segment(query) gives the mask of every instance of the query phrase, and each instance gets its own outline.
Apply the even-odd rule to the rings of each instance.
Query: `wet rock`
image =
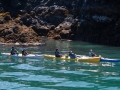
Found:
[[[16,26],[12,26],[13,32],[17,34],[19,33],[19,28]]]
[[[0,18],[0,24],[3,24],[4,23],[4,19],[2,18]]]
[[[48,33],[50,29],[48,27],[44,26],[34,26],[32,27],[35,31],[36,32],[40,35],[42,36],[46,36]]]
[[[70,36],[71,32],[71,27],[72,23],[68,22],[64,22],[60,24],[55,28],[54,29],[54,30],[49,32],[47,35],[49,37],[53,37],[55,40],[59,34],[61,39],[66,39],[70,38],[71,34]]]
[[[50,30],[54,30],[55,28],[54,24],[53,26],[52,24],[50,27]]]
[[[2,20],[0,20],[2,23],[6,21],[12,20],[11,16],[9,12],[5,12],[7,13],[0,13],[0,19]]]
[[[60,24],[56,27],[58,27],[62,29],[68,30],[72,28],[71,27],[72,23],[70,22],[64,22]]]
[[[64,39],[69,39],[70,37],[71,30],[62,30],[60,33],[61,38]]]
[[[61,39],[61,36],[60,35],[56,35],[55,34],[54,39],[57,40]]]
[[[12,30],[5,28],[6,29],[2,29],[0,32],[0,36],[5,36],[10,34],[13,33]]]
[[[24,24],[28,26],[30,26],[30,25],[32,22],[32,17],[28,14],[26,14],[22,16],[21,15],[20,19],[23,23]]]
[[[55,34],[55,32],[53,31],[49,31],[49,32],[46,36],[50,38],[54,38]]]
[[[5,15],[4,20],[9,21],[7,20],[12,20],[10,16],[6,16]]]

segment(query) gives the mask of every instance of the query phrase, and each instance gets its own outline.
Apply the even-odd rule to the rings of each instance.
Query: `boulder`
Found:
[[[69,39],[70,38],[71,30],[62,30],[60,33],[61,38],[64,39]]]
[[[54,38],[56,40],[62,39],[60,35],[55,35]]]
[[[46,36],[50,30],[50,26],[49,28],[46,26],[35,26],[35,25],[31,28],[40,35],[42,36]]]
[[[16,35],[17,34],[19,33],[19,29],[18,26],[12,26],[13,31]]]

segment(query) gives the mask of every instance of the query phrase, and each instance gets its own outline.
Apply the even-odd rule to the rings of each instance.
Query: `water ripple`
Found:
[[[111,77],[104,77],[101,79],[106,80],[113,80],[120,81],[120,77],[113,77],[109,76]]]
[[[73,74],[86,75],[90,75],[79,71],[72,71],[64,70],[60,70],[58,71],[54,71],[57,73],[64,73],[71,74],[69,73]]]
[[[44,75],[31,75],[29,76],[23,77],[16,79],[19,80],[32,81],[46,82],[62,82],[68,79],[60,78],[54,78],[50,76],[46,75],[42,76]]]
[[[120,90],[120,88],[116,87],[107,87],[109,88],[104,88],[98,90]]]
[[[18,69],[31,70],[40,70],[44,68],[45,67],[37,67],[26,64],[19,64],[21,65],[12,66],[10,67],[17,69]]]
[[[12,77],[17,76],[23,76],[30,75],[28,73],[20,72],[5,72],[1,74],[0,77],[7,77],[14,76]]]
[[[71,81],[67,81],[67,82],[58,83],[58,84],[52,86],[60,86],[64,87],[62,86],[67,87],[83,87],[90,88],[95,86],[99,86],[97,84],[85,82],[83,81],[75,82]],[[74,84],[73,85],[73,83],[74,83]],[[49,86],[49,85],[48,84],[48,86]]]
[[[0,81],[0,89],[4,89],[9,90],[7,89],[12,90],[15,88],[20,88],[26,86],[26,85],[16,83],[3,81]]]
[[[23,87],[18,90],[57,90],[55,89],[49,89],[37,87]]]
[[[0,65],[12,65],[16,63],[14,63],[0,63]]]

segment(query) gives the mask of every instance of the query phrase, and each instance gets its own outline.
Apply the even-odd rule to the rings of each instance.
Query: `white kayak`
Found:
[[[41,55],[35,54],[29,54],[25,56],[24,56],[21,54],[10,55],[10,53],[1,53],[1,55],[8,56],[8,57],[12,57],[25,58],[44,58],[44,55],[42,53]]]

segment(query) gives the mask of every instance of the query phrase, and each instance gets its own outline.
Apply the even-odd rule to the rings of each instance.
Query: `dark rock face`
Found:
[[[10,29],[9,25],[7,30],[5,27],[0,28],[1,41],[0,42],[4,41],[4,37],[6,36],[12,39],[8,40],[10,39],[5,39],[11,42],[13,41],[16,42],[16,41],[23,42],[27,42],[29,36],[30,35],[26,36],[23,34],[21,35],[21,30],[18,26],[19,26],[26,25],[26,28],[30,28],[34,30],[33,32],[38,34],[33,38],[40,36],[46,36],[51,37],[55,39],[65,39],[80,40],[101,44],[120,46],[120,42],[119,44],[120,38],[120,10],[120,1],[118,0],[112,1],[114,0],[0,0],[0,24],[3,25],[7,24],[8,22],[13,21],[18,25],[11,28],[12,29]],[[15,38],[11,36],[14,32]],[[20,36],[24,37],[20,39],[18,36]],[[7,15],[6,12],[10,12]],[[38,39],[34,40],[38,42]]]
[[[81,24],[78,33],[79,31],[80,36],[79,39],[82,40],[95,43],[111,45],[120,46],[120,44],[116,42],[119,42],[119,39],[117,39],[119,34],[117,31],[120,30],[120,29],[115,29],[117,21],[118,22],[119,22],[119,18],[120,14],[119,9],[120,11],[120,1],[116,0],[117,1],[107,0],[103,0],[105,1],[99,0],[92,0],[90,4],[89,0],[86,0],[85,5],[85,7],[84,5],[81,11],[82,14],[80,14],[83,22],[81,22]],[[120,24],[118,25],[117,23],[117,26],[120,26]]]

